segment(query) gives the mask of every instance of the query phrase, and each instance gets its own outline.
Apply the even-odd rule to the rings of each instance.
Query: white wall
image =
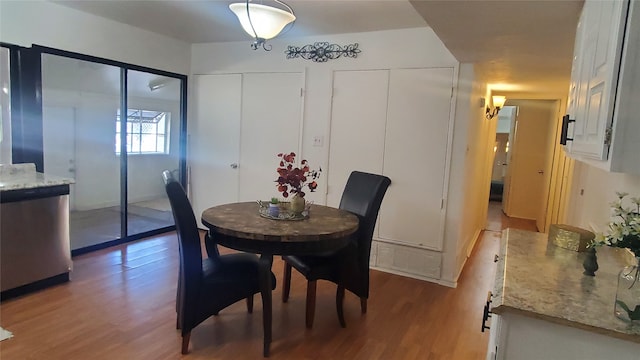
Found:
[[[28,47],[34,44],[130,63],[187,75],[190,65],[190,44],[124,24],[65,7],[51,2],[39,0],[17,1],[9,1],[1,0],[0,5],[0,41],[16,45]]]
[[[500,111],[498,115],[498,123],[496,133],[506,133],[506,134],[510,133],[512,113],[515,111],[516,107],[512,106],[504,106]]]
[[[192,45],[192,74],[256,72],[306,72],[306,90],[304,108],[303,142],[302,155],[315,167],[327,168],[332,86],[333,70],[380,69],[430,67],[455,67],[458,63],[431,30],[427,28],[347,34],[295,39],[286,42],[277,39],[269,42],[273,47],[272,51],[251,50],[249,40],[241,42],[198,44]],[[309,60],[297,59],[286,59],[284,52],[287,45],[303,46],[318,41],[326,41],[342,45],[358,42],[362,51],[356,59],[342,58],[323,63],[315,63]],[[321,181],[317,192],[312,199],[324,203],[325,199],[318,196],[326,191],[326,181]],[[315,136],[324,136],[324,147],[313,147],[311,139]]]
[[[497,117],[490,121],[486,120],[484,114],[485,108],[479,105],[482,97],[487,98],[491,95],[482,78],[472,64],[463,64],[460,68],[453,149],[449,188],[449,193],[445,234],[445,253],[442,270],[442,282],[454,286],[472,249],[481,231],[485,227],[491,174],[491,159],[497,123]]]
[[[629,193],[631,197],[640,197],[640,176],[620,173],[611,173],[592,166],[587,165],[579,161],[575,161],[574,167],[573,184],[571,190],[571,195],[567,212],[567,223],[586,229],[592,230],[592,224],[600,231],[606,230],[606,225],[611,219],[610,206],[609,204],[617,199],[616,191]]]
[[[443,283],[454,285],[471,248],[485,222],[490,174],[490,166],[479,162],[486,159],[487,135],[495,132],[495,124],[484,121],[484,108],[480,107],[478,102],[484,91],[484,87],[475,84],[473,64],[460,65],[429,28],[412,29],[336,35],[298,39],[285,42],[281,40],[272,41],[273,51],[251,50],[249,39],[245,42],[205,44],[193,44],[192,49],[192,74],[231,73],[273,71],[304,71],[306,75],[306,85],[303,139],[303,156],[313,164],[327,168],[333,70],[352,70],[433,67],[459,67],[451,168],[451,176],[447,204],[447,217],[445,231],[444,257],[441,278]],[[301,59],[286,59],[284,52],[287,45],[302,46],[316,41],[324,41],[345,45],[357,42],[362,51],[356,59],[342,58],[324,63],[317,63]],[[324,136],[325,147],[312,147],[313,136]],[[320,179],[319,192],[313,194],[323,196],[326,191],[326,179]],[[312,199],[325,204],[325,197]],[[366,137],[366,128],[361,134]]]

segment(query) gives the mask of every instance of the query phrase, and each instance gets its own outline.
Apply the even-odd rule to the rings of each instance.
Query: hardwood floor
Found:
[[[181,334],[175,330],[175,291],[178,268],[178,248],[175,234],[171,233],[75,257],[71,282],[2,303],[0,307],[0,325],[14,334],[13,338],[0,342],[0,359],[180,359]],[[487,292],[492,288],[495,271],[493,256],[498,250],[500,231],[484,231],[461,277],[458,288],[454,289],[422,281],[376,271],[371,271],[371,291],[367,315],[361,315],[359,299],[348,292],[345,299],[346,329],[340,328],[334,304],[335,286],[327,282],[318,281],[315,323],[312,329],[305,329],[305,281],[299,273],[293,272],[290,299],[286,305],[280,301],[283,263],[278,257],[274,262],[273,270],[277,277],[277,287],[274,293],[272,359],[484,359],[489,335],[480,331],[482,312]],[[184,359],[258,359],[262,357],[262,318],[260,297],[255,296],[254,314],[247,314],[244,301],[235,304],[201,324],[192,332],[190,352]],[[503,222],[501,214],[490,209],[488,223],[492,226]],[[531,227],[531,222],[516,222],[516,226]]]

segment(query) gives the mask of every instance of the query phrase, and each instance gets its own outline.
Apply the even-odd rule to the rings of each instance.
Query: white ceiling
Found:
[[[420,0],[416,1],[400,0],[377,1],[361,0],[292,0],[286,2],[294,9],[297,19],[294,26],[282,38],[316,35],[372,31],[430,26],[459,61],[477,64],[480,76],[487,80],[495,90],[506,95],[546,98],[567,94],[576,24],[583,0],[501,0],[497,1],[477,0]],[[56,3],[158,33],[190,43],[238,41],[248,40],[228,6],[232,1],[151,0],[139,1],[98,0],[88,1],[51,0]]]

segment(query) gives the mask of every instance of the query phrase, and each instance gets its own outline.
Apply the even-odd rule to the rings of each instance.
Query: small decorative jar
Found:
[[[304,211],[305,207],[305,201],[304,197],[300,196],[297,193],[292,197],[291,202],[291,211],[295,214],[300,214]]]
[[[614,312],[615,316],[628,322],[640,323],[640,282],[638,284],[640,267],[640,257],[635,257],[636,261],[634,265],[630,265],[623,268],[618,275],[618,280],[615,303]]]
[[[280,205],[279,201],[275,198],[272,198],[271,204],[270,202],[268,212],[269,216],[276,218],[279,216],[280,210]]]

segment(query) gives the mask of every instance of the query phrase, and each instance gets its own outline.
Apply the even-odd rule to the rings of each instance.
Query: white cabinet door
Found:
[[[387,117],[388,70],[374,70],[370,71],[334,71],[330,140],[329,167],[327,177],[328,184],[327,199],[327,205],[337,207],[339,203],[349,174],[355,170],[378,174],[382,174],[382,164],[384,153],[385,125]]]
[[[579,60],[578,79],[571,81],[578,84],[577,101],[574,109],[575,113],[569,115],[576,120],[573,129],[573,140],[570,148],[570,152],[601,160],[606,160],[609,148],[607,137],[608,128],[611,124],[621,53],[620,49],[622,42],[628,1],[597,1],[585,1],[581,21],[581,28],[579,28],[579,36],[582,42],[577,55]]]
[[[448,151],[450,118],[453,84],[453,68],[435,68],[431,69],[391,69],[389,85],[388,111],[384,144],[383,173],[391,179],[392,183],[385,197],[379,216],[379,238],[442,251],[444,216],[443,204],[445,196],[447,157]]]
[[[299,152],[302,117],[302,102],[301,91],[304,77],[302,73],[251,73],[245,74],[194,75],[193,97],[196,117],[189,124],[190,143],[189,162],[191,170],[191,200],[198,221],[203,210],[211,206],[240,201],[253,201],[278,196],[274,182],[277,176],[276,170],[278,163],[277,152]]]
[[[334,89],[332,111],[327,203],[331,206],[337,206],[349,173],[354,170],[383,174],[391,178],[392,183],[387,192],[379,214],[378,229],[374,236],[382,240],[430,249],[442,250],[444,216],[443,203],[446,179],[453,73],[452,68],[435,68],[431,69],[404,69],[361,71],[335,71],[334,76]]]
[[[300,162],[300,135],[302,127],[302,91],[304,78],[302,73],[251,73],[243,75],[242,90],[242,110],[241,133],[239,168],[240,173],[239,182],[239,201],[254,201],[260,199],[267,200],[271,198],[281,196],[276,187],[277,174],[276,169],[279,163],[278,153],[293,152],[299,155],[295,160]]]
[[[193,92],[195,119],[188,123],[190,138],[189,158],[191,185],[191,200],[196,218],[200,222],[200,216],[203,210],[211,206],[237,201],[238,195],[238,171],[236,167],[239,157],[240,124],[241,118],[241,94],[242,74],[223,74],[221,75],[198,75],[194,76]]]

